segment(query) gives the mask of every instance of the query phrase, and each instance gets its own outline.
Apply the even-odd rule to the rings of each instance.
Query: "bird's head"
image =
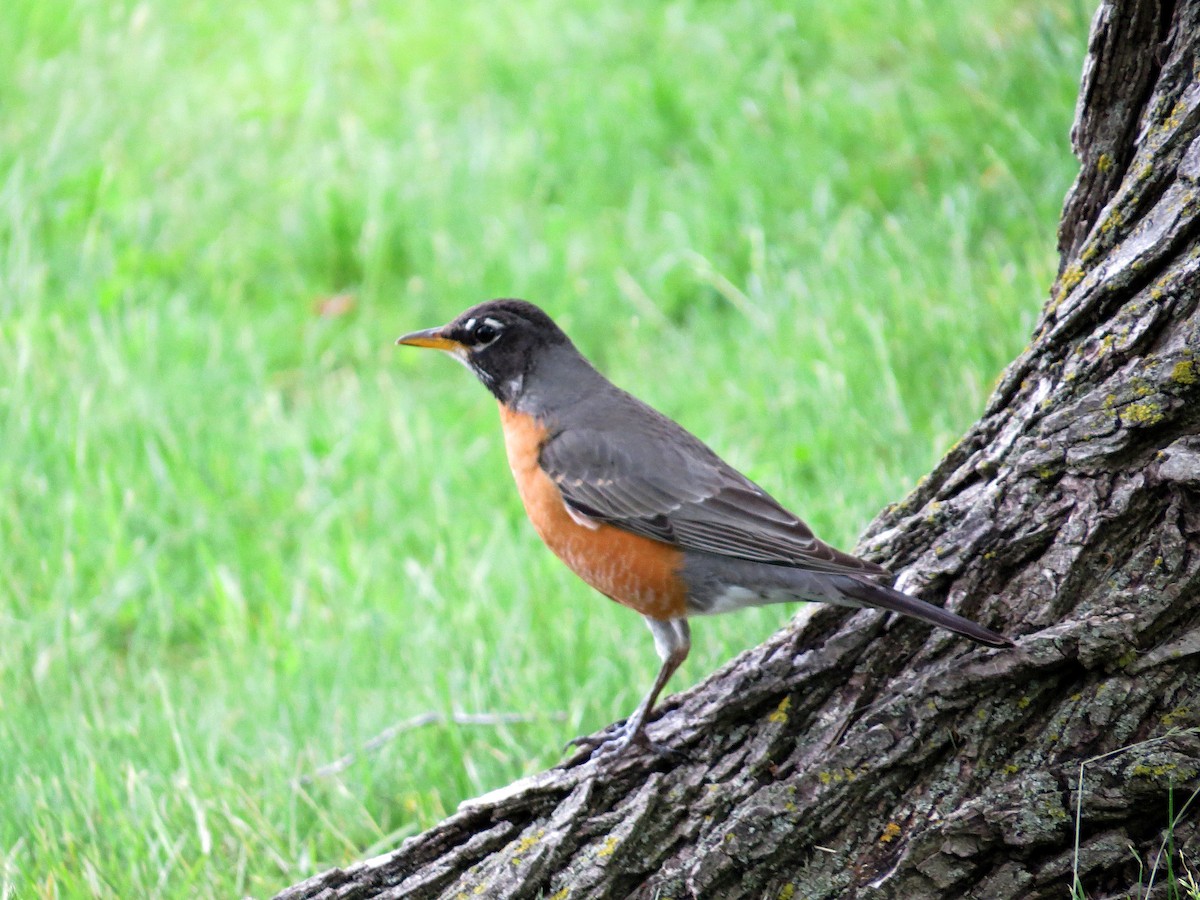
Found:
[[[557,348],[574,348],[566,334],[538,307],[525,301],[513,299],[499,299],[485,302],[466,310],[446,325],[409,333],[397,339],[397,344],[442,350],[465,364],[501,402],[512,403],[522,395],[527,377],[541,359]]]

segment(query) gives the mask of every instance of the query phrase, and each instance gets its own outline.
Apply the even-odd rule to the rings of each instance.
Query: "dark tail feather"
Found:
[[[839,576],[837,586],[848,598],[866,605],[912,617],[952,631],[986,645],[994,647],[1011,647],[1015,645],[1013,641],[974,622],[956,614],[885,586],[859,580],[851,576]]]

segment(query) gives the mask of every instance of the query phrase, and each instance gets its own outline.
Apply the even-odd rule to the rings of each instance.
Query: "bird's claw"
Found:
[[[603,764],[609,764],[624,756],[629,749],[634,746],[659,758],[676,761],[684,757],[683,753],[652,741],[644,728],[631,730],[629,721],[625,720],[611,725],[597,734],[577,737],[567,742],[564,751],[576,748],[580,751],[579,757],[599,760]]]
[[[599,750],[601,755],[607,755],[617,750],[627,742],[627,720],[622,720],[608,726],[597,734],[578,736],[566,742],[563,749],[565,753],[577,749],[590,756],[596,755]]]

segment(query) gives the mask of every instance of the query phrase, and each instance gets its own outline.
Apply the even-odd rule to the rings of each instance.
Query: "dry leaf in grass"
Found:
[[[356,307],[356,298],[350,293],[341,293],[317,299],[313,304],[314,314],[324,318],[333,318],[350,314]]]

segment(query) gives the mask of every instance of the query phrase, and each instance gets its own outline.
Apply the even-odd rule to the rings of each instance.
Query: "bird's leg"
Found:
[[[575,745],[596,751],[603,756],[621,752],[630,745],[636,743],[656,750],[645,735],[645,727],[656,700],[670,678],[686,658],[690,650],[690,628],[685,617],[663,620],[644,618],[652,633],[657,651],[662,663],[654,682],[632,715],[622,725],[608,729],[597,740],[582,738],[572,741],[568,746]]]
[[[659,671],[650,689],[626,724],[622,744],[645,742],[645,726],[656,700],[670,678],[686,658],[690,650],[690,628],[686,618],[679,618],[662,621],[644,617],[654,637],[655,646],[662,663]]]

